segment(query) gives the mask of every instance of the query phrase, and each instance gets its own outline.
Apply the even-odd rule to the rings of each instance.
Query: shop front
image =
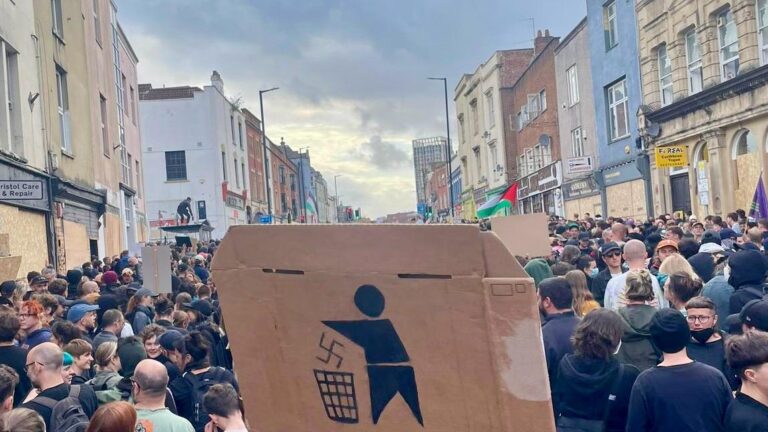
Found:
[[[563,184],[562,188],[565,211],[564,217],[577,219],[586,213],[590,213],[592,216],[602,213],[602,204],[600,195],[600,191],[594,178],[590,173],[590,175],[579,179],[572,180]]]
[[[604,168],[601,173],[605,189],[605,202],[604,206],[605,216],[610,216],[626,218],[632,218],[636,220],[645,220],[648,214],[646,206],[645,185],[635,161],[631,160],[615,166]]]
[[[518,210],[521,214],[540,213],[545,213],[549,215],[563,215],[563,206],[561,186],[562,186],[562,165],[561,161],[556,161],[527,176],[520,179],[518,191]]]
[[[81,265],[90,260],[91,255],[98,255],[99,228],[100,228],[99,220],[106,211],[106,192],[93,189],[58,178],[54,178],[55,204],[54,230],[56,234],[56,244],[57,270],[64,275],[69,268]]]

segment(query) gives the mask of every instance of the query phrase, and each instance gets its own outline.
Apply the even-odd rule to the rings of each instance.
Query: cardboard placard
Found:
[[[172,293],[171,282],[171,251],[169,246],[165,245],[159,245],[161,246],[141,247],[143,286],[151,289],[157,293]]]
[[[215,256],[213,267],[224,321],[250,426],[262,432],[303,431],[472,431],[497,432],[514,430],[551,432],[555,431],[534,284],[495,234],[467,225],[271,225],[231,226]]]
[[[513,256],[544,257],[548,257],[551,253],[551,249],[548,237],[548,216],[543,213],[533,213],[535,214],[515,215],[493,218],[492,221],[492,229],[499,237],[509,251]]]

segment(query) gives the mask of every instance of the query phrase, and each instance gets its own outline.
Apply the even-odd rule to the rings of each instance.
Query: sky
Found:
[[[336,174],[341,203],[361,208],[364,216],[374,218],[395,212],[416,210],[416,197],[411,144],[412,139],[446,135],[443,84],[426,77],[447,77],[451,135],[456,138],[453,90],[463,73],[471,73],[496,50],[531,47],[535,29],[549,29],[554,36],[566,36],[585,15],[585,0],[481,0],[477,1],[431,0],[118,0],[118,18],[139,58],[139,82],[156,86],[209,85],[213,69],[221,74],[226,95],[242,99],[244,107],[259,115],[258,90],[277,87],[281,89],[264,95],[266,133],[274,143],[282,138],[293,148],[308,147],[313,167],[322,173],[333,196]]]

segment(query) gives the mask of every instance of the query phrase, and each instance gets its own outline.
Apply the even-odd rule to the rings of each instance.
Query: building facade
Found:
[[[450,192],[452,194],[453,200],[454,218],[462,219],[462,202],[461,198],[462,194],[462,171],[460,162],[457,153],[454,153],[451,159],[451,182],[452,186]]]
[[[268,215],[268,206],[265,189],[266,186],[264,154],[264,147],[262,144],[262,138],[261,121],[247,109],[242,110],[245,120],[247,145],[249,180],[250,214],[249,223],[255,223],[259,222],[261,215]]]
[[[549,214],[562,214],[563,210],[561,189],[563,176],[560,149],[560,138],[558,126],[557,91],[555,69],[555,49],[558,45],[560,39],[550,35],[548,30],[538,33],[534,43],[534,56],[513,86],[503,88],[505,112],[514,113],[509,143],[514,143],[514,148],[508,148],[507,166],[514,166],[515,179],[518,183],[518,213],[528,213],[545,212]]]
[[[592,85],[595,107],[596,136],[599,160],[596,176],[597,183],[600,188],[603,214],[619,217],[631,217],[643,220],[649,213],[647,186],[638,168],[638,133],[636,113],[641,102],[636,20],[634,2],[623,0],[587,0],[587,30],[589,38]]]
[[[651,156],[651,170],[654,194],[654,209],[657,214],[682,210],[704,215],[710,214],[723,215],[736,209],[748,209],[761,173],[768,165],[768,66],[768,4],[765,0],[723,1],[696,0],[673,5],[663,2],[639,1],[636,7],[638,23],[644,106],[638,120],[643,139],[650,151],[676,147],[686,154],[688,164],[680,167],[659,167]]]
[[[318,223],[319,220],[318,209],[319,204],[315,193],[312,172],[311,161],[308,147],[300,147],[299,151],[295,151],[281,139],[281,145],[284,149],[285,153],[296,169],[297,178],[298,206],[297,220],[302,223]]]
[[[193,199],[193,216],[197,221],[207,220],[214,229],[212,238],[222,238],[230,226],[247,223],[246,207],[248,200],[249,181],[245,129],[245,118],[238,107],[225,96],[223,80],[215,70],[211,78],[211,84],[202,89],[190,86],[154,88],[149,84],[142,84],[140,91],[141,118],[147,207],[153,240],[160,238],[159,227],[177,223],[176,208],[187,196]]]
[[[447,163],[447,157],[448,153],[447,146],[447,139],[444,137],[431,137],[416,139],[412,141],[414,168],[414,173],[417,197],[417,210],[420,214],[424,215],[424,209],[427,205],[428,199],[426,195],[426,178],[434,163]]]
[[[450,216],[450,203],[448,166],[444,163],[435,163],[427,175],[425,189],[425,193],[427,201],[428,210],[427,214],[432,221],[441,221],[448,220]]]
[[[271,177],[272,185],[271,190],[273,194],[273,217],[275,223],[291,223],[296,221],[299,215],[300,197],[298,186],[299,177],[297,168],[287,154],[287,149],[285,145],[276,145],[267,138],[270,152],[269,160],[271,164],[271,171],[273,175]]]
[[[600,192],[594,178],[594,172],[598,161],[595,119],[595,107],[592,86],[591,66],[589,56],[584,55],[589,49],[586,17],[563,39],[555,50],[555,72],[556,76],[558,121],[563,169],[563,181],[562,194],[564,205],[563,216],[570,217],[587,213],[599,215],[602,211]]]

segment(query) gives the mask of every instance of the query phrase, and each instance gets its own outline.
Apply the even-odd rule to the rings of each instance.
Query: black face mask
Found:
[[[701,344],[705,344],[708,340],[715,332],[714,328],[705,329],[692,331],[691,330],[691,334],[694,339]]]

